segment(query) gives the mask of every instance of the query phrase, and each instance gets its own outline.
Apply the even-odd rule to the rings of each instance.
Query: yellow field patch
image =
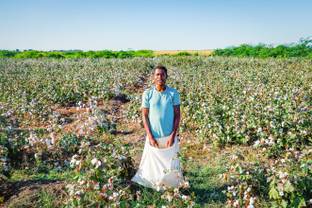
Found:
[[[173,55],[177,54],[181,52],[186,52],[191,54],[195,54],[198,53],[198,55],[209,56],[212,54],[213,50],[157,50],[159,51],[154,51],[154,53],[156,56],[165,55]]]

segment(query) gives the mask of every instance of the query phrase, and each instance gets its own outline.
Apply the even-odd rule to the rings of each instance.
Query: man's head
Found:
[[[167,72],[167,71],[166,67],[165,67],[161,65],[157,65],[154,69],[153,80],[154,80],[154,84],[159,85],[165,85],[167,77],[168,77]]]

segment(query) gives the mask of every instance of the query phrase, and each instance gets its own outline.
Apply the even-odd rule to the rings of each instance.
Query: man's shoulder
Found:
[[[148,95],[152,92],[153,88],[154,87],[148,87],[150,88],[146,88],[143,92],[143,95]]]
[[[169,90],[169,92],[175,94],[179,93],[177,89],[169,86],[167,86]]]

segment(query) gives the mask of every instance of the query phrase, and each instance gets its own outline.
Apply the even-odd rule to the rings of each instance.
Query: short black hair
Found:
[[[160,69],[164,71],[166,75],[166,77],[168,77],[167,70],[168,69],[164,66],[162,65],[159,65],[155,66],[153,71],[154,71],[155,74],[156,69]]]

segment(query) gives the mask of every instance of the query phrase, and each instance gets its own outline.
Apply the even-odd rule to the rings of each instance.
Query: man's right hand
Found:
[[[154,138],[151,132],[149,122],[149,108],[142,108],[142,118],[144,127],[147,133],[148,138],[151,146],[158,147],[158,143]]]
[[[151,146],[159,148],[158,143],[153,137],[149,136],[148,139],[149,137],[149,141]]]

